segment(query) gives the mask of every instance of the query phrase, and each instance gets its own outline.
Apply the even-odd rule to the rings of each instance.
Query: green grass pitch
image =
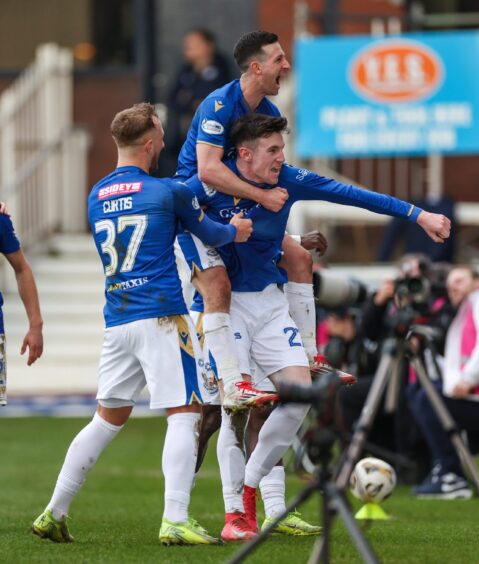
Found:
[[[200,547],[161,547],[157,537],[162,511],[162,491],[163,483],[160,467],[165,420],[161,418],[132,419],[103,455],[89,476],[87,482],[72,506],[70,528],[76,539],[72,545],[57,545],[34,536],[29,532],[32,521],[43,509],[49,498],[66,450],[72,438],[87,422],[81,419],[27,418],[13,419],[0,419],[0,501],[0,563],[147,563],[226,562],[239,545]],[[401,563],[405,562],[463,564],[479,561],[478,542],[479,504],[477,498],[470,501],[419,501],[409,497],[408,489],[399,487],[383,507],[392,517],[389,521],[376,524],[365,533],[382,562]],[[223,508],[214,448],[211,447],[192,496],[191,514],[212,533],[218,535],[223,524]],[[267,541],[248,561],[254,563],[282,563],[293,564],[306,562],[314,542],[311,537],[299,538],[276,536]],[[335,525],[332,540],[332,562],[344,563],[361,562],[338,518]],[[313,522],[318,522],[319,498],[314,498],[300,508],[304,517]],[[303,486],[297,477],[288,476],[287,493],[289,498]]]

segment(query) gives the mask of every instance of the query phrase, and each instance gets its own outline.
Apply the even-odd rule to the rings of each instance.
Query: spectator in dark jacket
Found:
[[[177,165],[176,159],[185,139],[193,117],[198,106],[206,96],[232,79],[230,68],[228,62],[222,54],[218,52],[214,35],[208,29],[193,29],[184,36],[183,43],[183,51],[184,61],[173,82],[168,97],[168,118],[166,132],[166,152],[161,167],[162,176],[175,173]],[[171,171],[166,169],[171,167]]]

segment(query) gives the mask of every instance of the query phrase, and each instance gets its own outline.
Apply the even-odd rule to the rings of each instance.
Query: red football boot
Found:
[[[317,377],[329,372],[335,372],[341,380],[344,385],[352,385],[357,383],[357,377],[342,371],[334,368],[330,365],[325,356],[317,354],[314,358],[314,363],[311,365],[310,370],[313,378]]]

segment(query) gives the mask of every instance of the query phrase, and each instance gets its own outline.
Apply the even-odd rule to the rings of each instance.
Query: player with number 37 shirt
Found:
[[[125,425],[142,389],[148,386],[151,408],[166,408],[168,426],[163,451],[162,464],[165,477],[165,505],[159,538],[163,544],[218,544],[217,540],[187,515],[197,449],[196,434],[203,394],[202,376],[198,361],[201,356],[195,328],[188,315],[176,266],[173,246],[179,222],[211,246],[246,241],[252,230],[251,221],[236,217],[226,226],[215,223],[204,215],[192,191],[181,182],[149,176],[164,146],[164,132],[154,107],[149,104],[138,104],[117,114],[110,127],[118,149],[118,167],[93,187],[88,200],[88,218],[105,273],[105,303],[104,312],[106,327],[98,374],[97,412],[90,423],[77,435],[68,451],[51,499],[43,513],[33,522],[32,529],[36,535],[58,542],[73,542],[66,521],[70,505],[99,456]]]

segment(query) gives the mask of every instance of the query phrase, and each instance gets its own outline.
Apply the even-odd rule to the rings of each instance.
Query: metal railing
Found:
[[[73,64],[71,51],[52,44],[45,44],[38,47],[35,60],[0,97],[0,199],[6,201],[24,249],[44,240],[54,232],[75,232],[84,231],[86,227],[86,182],[88,137],[86,132],[74,127],[72,118]]]

